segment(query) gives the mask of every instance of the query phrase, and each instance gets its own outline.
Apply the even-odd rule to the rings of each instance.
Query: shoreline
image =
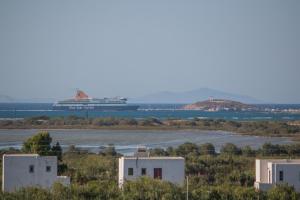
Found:
[[[210,131],[219,132],[230,133],[240,135],[245,135],[243,134],[242,134],[230,131],[222,130],[218,130],[210,129],[212,130],[202,129],[188,129],[190,128],[182,129],[113,129],[105,128],[101,129],[97,128],[81,128],[83,129],[75,128],[16,128],[6,129],[0,128],[0,132],[1,131],[9,130],[7,131],[14,130],[28,130],[47,131],[73,131],[71,130],[78,131],[86,130],[89,131],[112,131],[132,131],[136,132],[140,131],[147,132],[159,131],[160,132],[169,131],[180,132],[184,131],[195,132],[212,132]]]
[[[197,132],[203,134],[211,134],[211,132],[220,133],[231,135],[242,136],[258,137],[267,138],[283,138],[288,139],[293,143],[295,143],[300,142],[300,138],[292,136],[288,136],[284,135],[280,136],[268,135],[260,135],[246,134],[223,130],[211,130],[191,129],[186,129],[170,130],[152,129],[154,130],[128,129],[0,129],[0,131],[7,130],[7,131],[22,130],[30,130],[38,132],[41,131],[66,131],[70,132],[66,134],[72,134],[71,130],[72,131],[80,131],[84,130],[89,131],[95,131],[112,132],[113,135],[115,130],[116,132],[121,133],[123,132],[121,131],[133,131],[133,133],[139,132],[139,131],[143,132],[140,134],[146,133],[150,133],[155,131],[158,132],[166,132],[173,131],[175,135],[175,133],[187,131],[188,132]],[[124,134],[128,134],[128,132],[124,132]]]
[[[207,143],[211,143],[219,148],[226,143],[232,143],[236,145],[246,146],[249,145],[253,148],[257,148],[257,144],[262,144],[270,142],[273,144],[295,144],[291,137],[288,137],[254,136],[256,135],[242,135],[237,133],[220,130],[201,130],[189,129],[172,131],[166,130],[136,130],[132,131],[128,130],[114,130],[108,129],[104,130],[86,129],[85,130],[79,129],[49,129],[49,133],[56,139],[52,141],[59,141],[61,145],[67,147],[74,144],[77,147],[90,149],[93,151],[99,147],[111,144],[114,144],[121,151],[126,152],[141,145],[147,145],[151,148],[165,148],[182,144],[186,142],[193,142],[198,144]],[[25,132],[24,129],[10,129],[6,131],[2,129],[0,132],[0,136],[2,139],[2,145],[0,145],[0,149],[5,149],[12,145],[9,141],[5,146],[3,142],[13,140],[13,146],[21,146],[23,141],[27,138],[39,132],[39,129],[27,129]],[[82,142],[82,138],[85,138],[86,142]],[[146,143],[144,138],[148,138]]]
[[[136,128],[132,127],[109,127],[111,128],[103,127],[86,127],[80,128],[76,127],[60,128],[51,128],[31,127],[22,127],[18,128],[0,128],[0,131],[5,131],[5,130],[9,131],[18,130],[26,130],[47,131],[80,131],[84,130],[89,131],[116,131],[120,132],[125,131],[132,131],[136,132],[140,131],[147,132],[159,131],[160,132],[169,131],[180,132],[184,131],[195,132],[212,132],[210,131],[226,133],[243,136],[254,136],[258,137],[279,138],[287,138],[291,139],[291,141],[295,142],[299,142],[300,140],[300,134],[291,134],[287,135],[285,134],[275,135],[265,134],[265,135],[250,133],[245,133],[237,132],[232,130],[212,129],[205,129],[186,127],[163,127],[165,128],[157,127],[146,127],[142,128],[140,127]]]
[[[240,135],[274,137],[287,137],[300,141],[300,127],[298,124],[299,121],[263,121],[259,122],[255,121],[230,121],[222,119],[215,120],[213,119],[193,119],[189,120],[177,119],[160,120],[155,118],[143,119],[143,120],[116,118],[105,118],[87,119],[74,116],[60,119],[55,119],[44,116],[41,117],[29,118],[25,120],[15,121],[4,121],[0,122],[0,130],[77,130],[122,131],[196,131],[217,131],[228,132]]]

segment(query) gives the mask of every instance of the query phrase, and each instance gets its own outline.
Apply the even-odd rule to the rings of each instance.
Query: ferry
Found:
[[[53,106],[53,110],[83,110],[87,110],[108,111],[128,111],[133,110],[131,111],[137,110],[139,106],[135,105],[128,105],[127,103],[127,99],[122,97],[108,98],[91,98],[84,92],[78,89],[74,98],[60,101],[54,103]]]

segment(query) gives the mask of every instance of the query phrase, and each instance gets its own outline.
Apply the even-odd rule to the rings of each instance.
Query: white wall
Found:
[[[2,191],[14,191],[23,187],[35,186],[39,186],[43,188],[50,188],[53,183],[57,181],[57,156],[39,156],[36,154],[12,154],[10,155],[3,155]],[[34,166],[34,172],[32,173],[29,172],[29,168],[30,164]],[[50,166],[52,171],[47,172],[46,170],[46,166]]]
[[[120,157],[122,158],[119,158],[119,175],[118,180],[119,186],[122,186],[125,180],[124,179],[124,170],[125,172],[124,165],[124,157]]]
[[[257,159],[256,162],[256,182],[268,183],[268,163],[273,160],[261,160]]]
[[[66,186],[69,185],[70,185],[70,177],[64,176],[57,176],[56,182],[61,183],[61,184]]]
[[[119,159],[119,184],[121,187],[125,180],[134,180],[141,176],[141,169],[146,167],[147,172],[147,176],[152,177],[153,179],[154,173],[154,168],[162,168],[162,180],[171,182],[175,184],[180,184],[180,185],[184,184],[185,174],[185,163],[184,158],[178,157],[139,157],[137,160],[136,157],[123,157]],[[133,168],[133,176],[128,176],[128,168]]]
[[[260,161],[261,165],[259,166],[261,166],[260,170],[261,176],[261,182],[268,183],[268,160],[262,160]]]
[[[256,182],[268,183],[268,167],[272,171],[268,163],[280,163],[284,164],[288,163],[292,164],[300,164],[300,159],[295,159],[291,160],[287,159],[256,159]]]
[[[300,191],[300,160],[298,159],[291,160],[281,159],[268,159],[264,160],[256,160],[256,178],[255,187],[262,190],[266,190],[270,188],[271,184],[273,184],[288,183],[289,185],[294,186],[297,191]],[[282,181],[279,180],[279,171],[283,170],[284,176],[284,180]],[[269,181],[268,175],[268,171],[270,171],[270,179]]]
[[[254,185],[255,188],[262,191],[266,191],[272,188],[273,185],[268,183],[265,183],[255,182]]]
[[[273,175],[273,183],[276,184],[284,183],[288,183],[288,185],[293,186],[299,193],[300,189],[300,164],[283,164],[279,163],[281,164],[273,164],[273,169],[275,169],[276,170],[272,173]],[[282,171],[283,171],[283,181],[280,181],[279,178],[279,172]]]
[[[271,184],[275,183],[276,179],[275,181],[276,175],[275,177],[276,171],[275,167],[272,162],[268,162],[267,166],[267,170],[265,170],[265,171],[267,175],[266,174],[267,178],[267,182],[266,180],[265,183],[269,183]],[[270,173],[270,178],[269,176]]]
[[[259,160],[257,159],[255,163],[256,174],[255,172],[256,176],[256,182],[260,182],[261,180],[261,160]]]

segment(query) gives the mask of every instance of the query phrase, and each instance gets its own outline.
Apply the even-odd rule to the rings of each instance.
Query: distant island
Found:
[[[191,103],[199,101],[204,101],[211,97],[215,98],[216,99],[228,99],[241,102],[252,104],[257,104],[266,103],[262,101],[246,95],[231,93],[209,88],[199,88],[193,90],[177,92],[168,91],[164,91],[155,93],[140,97],[133,98],[129,99],[130,103],[164,103],[169,104],[167,103],[186,104]]]
[[[236,101],[224,99],[208,99],[210,100],[195,102],[197,103],[190,104],[183,106],[183,109],[186,110],[194,110],[213,111],[251,111],[256,109],[257,108],[253,105],[246,104]]]

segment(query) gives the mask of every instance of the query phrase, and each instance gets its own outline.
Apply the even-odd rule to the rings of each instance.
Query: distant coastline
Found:
[[[183,109],[186,110],[201,110],[210,112],[225,111],[259,111],[258,107],[257,107],[253,105],[242,103],[243,102],[234,101],[226,99],[216,99],[210,98],[209,100],[201,101],[195,102],[197,103],[190,104],[183,106]]]

